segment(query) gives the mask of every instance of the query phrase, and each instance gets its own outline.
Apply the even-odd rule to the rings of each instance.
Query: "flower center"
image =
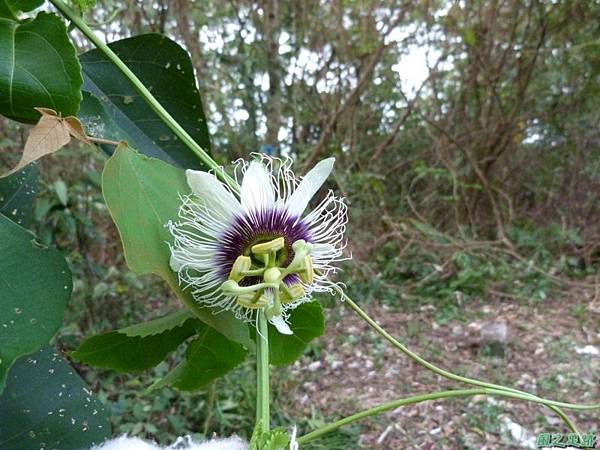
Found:
[[[276,265],[283,265],[287,263],[289,264],[288,258],[290,257],[290,252],[291,248],[285,241],[284,236],[279,235],[272,233],[274,234],[264,234],[258,235],[248,243],[242,252],[242,255],[251,257],[253,263],[260,265],[261,262],[252,251],[252,248],[257,245],[266,244],[276,239],[280,238],[284,239],[284,245],[282,249],[276,253]]]
[[[234,296],[239,305],[251,309],[265,308],[267,319],[282,315],[282,305],[301,298],[304,294],[304,287],[298,282],[289,285],[283,280],[293,274],[304,282],[309,283],[313,282],[314,273],[311,255],[312,245],[301,239],[296,241],[292,244],[293,258],[287,263],[289,253],[287,249],[284,237],[280,236],[270,240],[261,239],[256,243],[249,245],[249,254],[243,254],[237,257],[232,267],[227,281],[221,284],[221,288],[226,295]],[[251,280],[247,286],[244,281]]]
[[[277,266],[287,266],[293,258],[292,243],[301,240],[311,243],[312,237],[307,223],[297,216],[291,216],[284,208],[273,208],[268,210],[242,214],[236,217],[228,227],[219,237],[219,243],[215,260],[219,267],[219,274],[223,281],[227,278],[236,259],[241,255],[250,257],[256,266],[260,268],[261,260],[253,254],[252,249],[255,245],[269,242],[280,237],[284,238],[285,247],[277,252]],[[249,284],[253,280],[246,280],[245,284]]]

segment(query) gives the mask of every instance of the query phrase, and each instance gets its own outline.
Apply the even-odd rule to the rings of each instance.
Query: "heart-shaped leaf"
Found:
[[[4,450],[30,450],[49,449],[72,450],[88,449],[111,436],[111,430],[108,411],[93,395],[82,380],[61,354],[48,346],[28,356],[21,358],[14,364],[9,373],[5,390],[0,399],[0,448]]]
[[[78,111],[81,98],[82,79],[80,66],[73,46],[67,35],[66,27],[61,19],[52,14],[40,12],[35,19],[20,22],[0,17],[0,93],[0,114],[15,120],[26,122],[36,122],[40,115],[34,108],[39,107],[51,108],[64,116],[73,115]]]
[[[190,191],[186,181],[185,172],[157,159],[149,158],[128,147],[120,145],[105,166],[102,178],[102,187],[105,200],[122,240],[126,261],[131,269],[139,274],[153,273],[162,277],[189,309],[201,320],[234,341],[251,346],[247,325],[226,311],[215,314],[218,310],[200,306],[192,297],[189,289],[184,291],[179,284],[177,274],[171,270],[169,263],[170,255],[168,244],[173,239],[164,225],[170,220],[177,220],[180,201],[180,195],[187,195]]]
[[[189,344],[186,353],[186,358],[164,377],[156,382],[152,387],[153,389],[168,386],[187,391],[192,391],[202,388],[212,381],[233,369],[245,359],[247,352],[242,345],[233,342],[210,327],[204,326],[198,337]]]
[[[201,168],[200,161],[174,134],[159,118],[150,106],[143,100],[129,81],[99,50],[92,50],[80,56],[84,77],[84,90],[94,95],[85,95],[79,116],[90,135],[115,140],[125,140],[133,147],[138,149],[146,155],[154,157],[183,168]],[[203,149],[210,151],[210,142],[206,120],[197,87],[191,60],[187,52],[175,42],[159,34],[147,34],[124,39],[108,45],[136,75],[161,104]],[[106,152],[113,152],[113,147],[105,147]]]
[[[32,234],[4,216],[0,214],[0,308],[2,312],[0,320],[0,393],[7,373],[14,359],[38,349],[49,341],[61,325],[65,306],[70,298],[72,286],[71,273],[65,260],[56,250],[40,247]]]
[[[324,318],[321,305],[316,301],[302,304],[292,311],[289,322],[294,335],[284,335],[278,332],[275,327],[269,324],[269,351],[270,363],[276,365],[285,365],[290,364],[297,360],[304,352],[309,342],[323,333],[325,328]]]

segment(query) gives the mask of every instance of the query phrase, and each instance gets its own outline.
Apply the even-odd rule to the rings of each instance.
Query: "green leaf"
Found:
[[[82,343],[78,350],[71,352],[70,356],[77,361],[97,367],[107,368],[125,372],[135,372],[145,370],[156,366],[171,352],[190,336],[194,335],[201,324],[197,319],[188,319],[174,327],[166,329],[160,333],[147,335],[143,337],[128,335],[119,331],[109,332],[88,338]]]
[[[309,342],[323,333],[325,328],[324,319],[321,305],[318,302],[314,301],[309,303],[305,303],[299,306],[292,312],[289,320],[293,335],[284,335],[278,332],[275,327],[269,324],[269,349],[270,363],[274,365],[285,365],[290,364],[297,360],[304,352]]]
[[[177,274],[170,269],[170,252],[167,242],[171,241],[172,237],[164,226],[170,220],[177,220],[180,203],[179,194],[184,195],[189,193],[184,171],[156,159],[149,158],[126,146],[119,146],[105,165],[102,178],[103,194],[113,219],[117,226],[123,244],[126,261],[131,269],[140,274],[153,273],[163,278],[183,302],[201,320],[234,341],[251,346],[247,325],[225,310],[217,314],[214,308],[201,307],[192,297],[189,289],[184,291],[179,284]]]
[[[41,116],[33,107],[44,107],[53,109],[64,116],[73,115],[78,111],[81,98],[82,75],[75,50],[67,35],[66,27],[61,19],[54,15],[42,12],[34,19],[20,22],[0,17],[0,103],[0,114],[15,120],[26,122],[36,122]]]
[[[94,95],[85,97],[79,116],[91,135],[116,140],[125,140],[133,147],[138,149],[146,155],[154,157],[183,168],[201,168],[200,161],[173,133],[158,117],[119,70],[99,50],[92,50],[80,56],[84,77],[84,89]],[[196,84],[193,67],[188,53],[174,41],[157,34],[146,34],[118,41],[108,45],[145,85],[162,105],[203,149],[210,151],[210,142],[206,120]]]
[[[134,336],[145,337],[159,334],[172,329],[177,326],[182,325],[185,321],[194,316],[189,309],[184,309],[163,317],[150,321],[133,325],[119,330],[119,332],[128,336]]]
[[[47,346],[31,355],[20,358],[10,370],[5,391],[0,398],[0,447],[4,450],[29,450],[50,449],[73,450],[86,449],[105,440],[111,436],[111,430],[108,411],[92,394],[85,384],[59,352]]]
[[[78,113],[78,117],[84,126],[87,135],[97,137],[111,138],[116,141],[126,140],[132,143],[133,141],[127,133],[122,129],[110,112],[96,96],[85,90],[82,90],[82,102]],[[108,154],[112,154],[111,146],[101,146]]]
[[[24,227],[30,227],[33,216],[33,201],[37,187],[38,170],[36,165],[32,164],[22,170],[8,177],[0,178],[0,212],[18,224]]]
[[[57,196],[59,200],[63,206],[67,206],[68,202],[68,190],[67,186],[63,180],[61,179],[57,179],[53,184],[54,189]]]
[[[71,294],[72,284],[71,273],[65,259],[55,250],[41,247],[36,243],[33,235],[4,216],[0,214],[0,312],[0,393],[8,370],[15,359],[38,349],[50,340],[61,325],[64,311]]]
[[[44,0],[0,0],[0,17],[15,19],[18,17],[19,12],[28,12],[40,6],[44,3]]]
[[[152,389],[168,386],[187,391],[192,391],[202,388],[212,381],[228,372],[244,361],[247,352],[242,345],[233,342],[210,327],[204,326],[198,337],[189,344],[186,353],[186,358],[163,378],[154,383]]]

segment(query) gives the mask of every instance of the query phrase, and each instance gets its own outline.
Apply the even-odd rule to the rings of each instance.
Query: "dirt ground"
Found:
[[[562,298],[526,304],[522,301],[498,298],[482,303],[472,302],[464,305],[465,313],[462,317],[440,323],[435,321],[436,307],[424,304],[417,311],[403,312],[398,308],[375,306],[365,308],[383,327],[430,362],[461,375],[515,387],[547,398],[568,402],[589,403],[600,402],[600,305],[592,292],[575,288]],[[348,308],[341,306],[329,315],[326,335],[321,339],[318,351],[298,362],[291,369],[291,379],[298,380],[293,402],[287,407],[295,414],[315,415],[313,408],[326,419],[332,420],[398,398],[439,390],[470,387],[446,380],[425,370],[384,342]],[[478,396],[465,399],[430,402],[400,408],[361,423],[357,448],[380,449],[511,449],[534,448],[539,432],[569,432],[551,411],[539,405],[507,399]],[[569,413],[582,432],[600,432],[600,412],[573,412]]]

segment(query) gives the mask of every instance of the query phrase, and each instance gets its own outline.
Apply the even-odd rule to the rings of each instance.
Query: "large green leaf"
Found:
[[[323,333],[325,328],[324,319],[321,305],[318,302],[314,301],[309,303],[305,303],[293,310],[289,320],[293,335],[284,335],[278,332],[275,327],[269,324],[269,349],[270,363],[276,365],[284,365],[291,364],[303,354],[309,342]]]
[[[186,353],[186,358],[164,377],[156,382],[152,387],[154,389],[166,386],[174,387],[181,390],[190,391],[199,389],[233,369],[245,359],[247,352],[242,345],[233,342],[210,327],[204,326],[198,337],[189,344]]]
[[[61,324],[65,307],[71,295],[72,283],[70,270],[64,258],[55,250],[41,247],[35,240],[33,235],[4,216],[0,214],[0,352],[0,393],[3,386],[7,371],[14,360],[19,357],[37,350],[51,339]]]
[[[0,17],[15,19],[18,17],[19,12],[28,12],[40,6],[44,3],[44,0],[0,0]]]
[[[159,118],[153,110],[139,95],[127,78],[98,50],[92,50],[80,56],[84,77],[84,89],[94,96],[85,96],[79,116],[90,134],[115,140],[125,140],[146,155],[154,157],[183,168],[200,168],[201,164],[198,159]],[[205,115],[196,84],[193,67],[188,53],[174,41],[157,34],[145,34],[111,43],[110,47],[138,77],[161,104],[204,150],[210,151],[210,143]]]
[[[42,12],[34,19],[21,22],[5,18],[0,18],[0,79],[0,113],[12,119],[25,122],[36,122],[40,115],[33,107],[44,107],[53,109],[65,116],[74,115],[79,109],[82,81],[81,70],[74,48],[67,35],[66,28],[62,20],[54,15]]]
[[[78,350],[69,354],[73,359],[93,366],[112,369],[125,372],[135,372],[145,370],[157,365],[171,352],[177,348],[184,340],[195,334],[201,323],[196,318],[189,319],[168,328],[164,328],[162,332],[143,336],[132,336],[119,331],[109,332],[89,338],[82,343]]]
[[[83,381],[63,357],[52,348],[44,348],[33,354],[19,359],[10,370],[5,391],[0,398],[0,448],[4,450],[32,450],[47,449],[74,450],[87,449],[111,436],[111,432],[108,412],[87,387]]]
[[[38,172],[36,164],[31,164],[22,170],[8,177],[0,178],[0,212],[15,222],[25,227],[29,227],[31,223],[33,215],[33,201],[37,187],[37,180]]]
[[[226,311],[215,314],[217,310],[200,306],[193,299],[189,290],[184,290],[180,287],[176,273],[169,266],[170,252],[167,242],[172,241],[172,237],[164,226],[169,220],[177,220],[180,202],[179,195],[189,194],[184,171],[156,159],[149,158],[126,146],[119,146],[106,164],[103,172],[102,183],[104,198],[120,234],[127,263],[132,270],[138,273],[154,273],[164,278],[176,294],[194,313],[200,319],[234,341],[242,343],[247,346],[251,345],[247,325]]]

